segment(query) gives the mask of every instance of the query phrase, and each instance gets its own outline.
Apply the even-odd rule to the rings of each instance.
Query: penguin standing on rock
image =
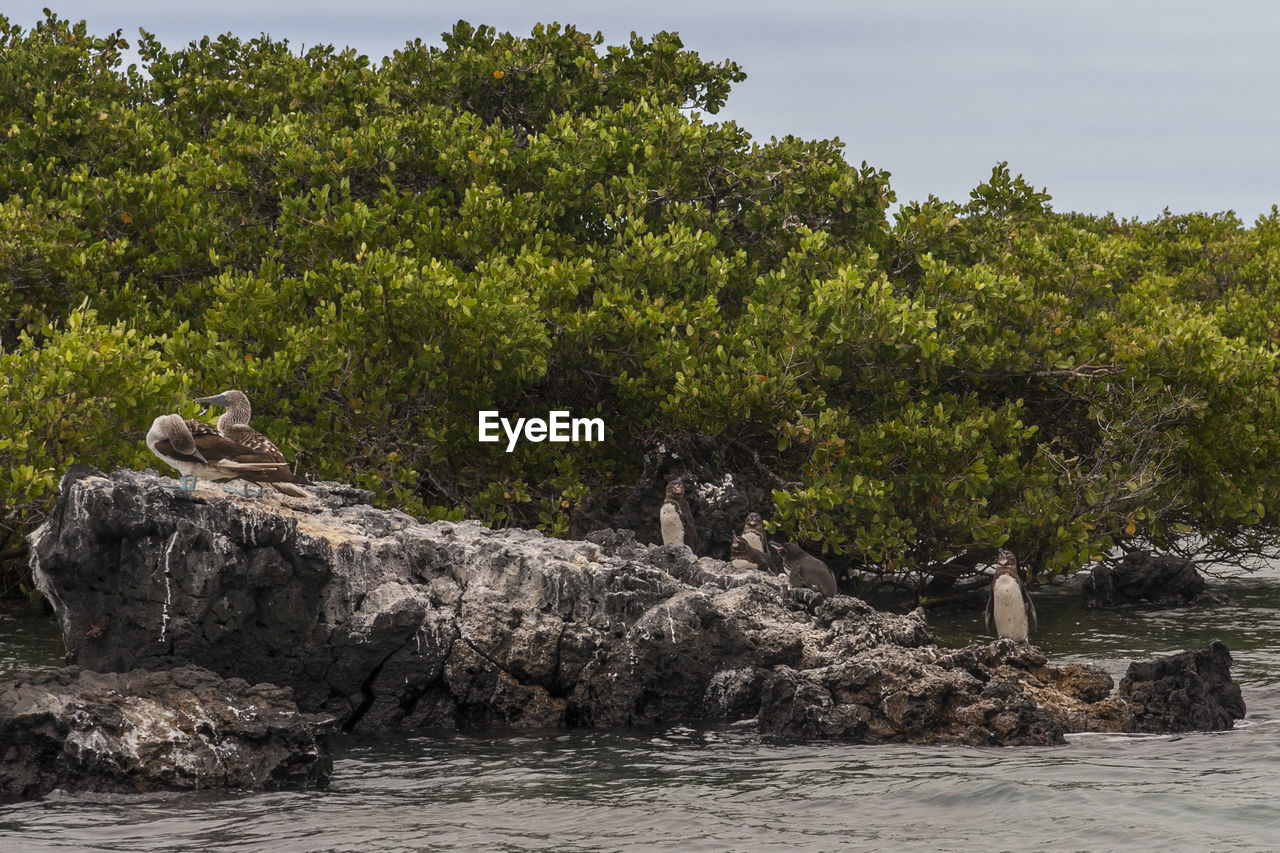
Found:
[[[699,542],[693,518],[687,502],[683,483],[679,479],[670,481],[666,488],[665,498],[660,510],[660,524],[664,545],[673,544],[682,544],[687,546],[697,555],[699,548]]]
[[[731,541],[730,554],[730,563],[734,568],[743,569],[755,569],[768,572],[773,572],[773,560],[763,552],[750,544],[745,536],[734,535]]]
[[[1017,571],[1017,560],[1010,551],[1000,550],[996,564],[990,594],[985,612],[985,627],[990,632],[993,619],[998,637],[1010,639],[1020,643],[1028,642],[1029,633],[1037,627],[1036,612],[1028,591]]]
[[[763,570],[771,571],[779,574],[783,572],[782,561],[772,549],[760,514],[756,512],[750,512],[745,520],[742,532],[742,537],[750,547],[755,549],[767,558],[767,564],[759,567]]]
[[[794,543],[786,543],[782,545],[773,544],[772,549],[780,556],[788,574],[788,580],[793,587],[803,587],[818,591],[825,597],[835,596],[837,592],[836,582],[833,574],[824,562],[810,555]]]

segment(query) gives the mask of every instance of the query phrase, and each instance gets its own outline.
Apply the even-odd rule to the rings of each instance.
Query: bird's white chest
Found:
[[[993,607],[996,630],[998,637],[1011,639],[1017,642],[1024,642],[1028,639],[1029,631],[1028,618],[1020,584],[1015,578],[1005,575],[997,578],[994,583],[993,594]]]
[[[741,536],[750,546],[763,553],[767,553],[764,542],[756,531],[744,531]]]
[[[664,545],[675,544],[684,544],[684,525],[677,506],[671,502],[663,502],[660,511],[660,525]]]

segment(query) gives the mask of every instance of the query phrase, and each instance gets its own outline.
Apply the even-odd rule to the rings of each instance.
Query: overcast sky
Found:
[[[248,39],[264,32],[297,46],[327,43],[352,47],[376,60],[416,37],[435,45],[458,18],[525,35],[535,23],[557,21],[604,34],[607,44],[625,43],[630,34],[673,30],[705,59],[734,59],[748,72],[718,117],[736,121],[760,140],[787,134],[844,140],[847,159],[888,169],[900,202],[935,196],[963,201],[1001,160],[1054,197],[1053,208],[1151,219],[1167,207],[1175,212],[1234,210],[1247,224],[1280,202],[1280,7],[1274,0],[1080,0],[1052,3],[1023,0],[769,0],[654,0],[627,4],[596,0],[494,0],[471,4],[430,0],[223,0],[192,5],[176,0],[3,0],[0,9],[14,23],[30,27],[47,4],[63,18],[85,19],[97,34],[121,28],[132,41],[142,26],[173,48],[205,35],[229,32]]]

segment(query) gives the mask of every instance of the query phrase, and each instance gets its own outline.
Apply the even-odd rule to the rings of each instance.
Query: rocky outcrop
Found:
[[[627,532],[597,531],[583,541],[550,540],[533,531],[488,529],[474,522],[421,524],[400,512],[375,510],[355,489],[317,484],[314,499],[232,496],[211,483],[187,494],[151,472],[69,472],[49,521],[32,538],[33,576],[58,613],[66,643],[82,665],[100,670],[159,669],[195,663],[228,677],[265,678],[292,688],[303,711],[333,714],[349,730],[627,725],[758,718],[761,730],[779,735],[912,742],[1049,743],[1083,729],[1127,730],[1135,716],[1103,671],[1082,665],[1055,668],[1033,650],[1005,642],[950,651],[935,647],[921,612],[904,616],[881,613],[855,598],[790,589],[783,578],[692,555],[684,546],[644,546]]]
[[[299,713],[286,688],[224,679],[206,670],[189,666],[162,672],[97,673],[74,667],[22,677],[0,686],[0,801],[37,798],[53,790],[126,792],[223,788],[266,789],[324,787],[333,765],[326,740],[333,718]]]
[[[950,742],[974,745],[1024,745],[1061,743],[1066,733],[1085,731],[1130,731],[1131,715],[1124,703],[1109,697],[1114,684],[1110,676],[1098,668],[1080,664],[1053,666],[1035,648],[1005,640],[951,651],[932,646],[911,650],[884,644],[859,658],[801,672],[781,667],[765,680],[760,720],[762,731],[789,737],[841,737],[867,742]]]
[[[1230,677],[1232,658],[1224,643],[1214,641],[1207,649],[1182,652],[1151,661],[1131,663],[1117,693],[1133,710],[1133,731],[1166,733],[1193,730],[1223,730],[1232,728],[1234,720],[1244,717],[1245,706],[1239,686]]]
[[[1080,587],[1088,607],[1103,608],[1132,605],[1173,606],[1220,603],[1220,599],[1208,591],[1205,580],[1191,560],[1170,555],[1153,554],[1147,551],[1134,551],[1127,554],[1114,564],[1098,563]]]

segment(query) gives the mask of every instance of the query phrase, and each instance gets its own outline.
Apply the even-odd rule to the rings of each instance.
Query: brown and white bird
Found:
[[[767,565],[760,567],[764,570],[782,574],[784,568],[781,559],[772,549],[760,513],[752,512],[746,517],[741,535],[751,547],[763,554],[767,559]]]
[[[679,479],[671,481],[666,488],[664,501],[660,509],[660,526],[664,544],[682,544],[688,546],[696,554],[699,549],[699,542],[693,518],[686,499],[684,485]]]
[[[744,536],[734,535],[731,540],[730,557],[730,563],[734,568],[743,569],[756,569],[768,572],[773,572],[773,560],[763,552],[752,546]]]
[[[288,470],[286,457],[272,441],[249,425],[252,409],[247,395],[238,390],[228,390],[216,395],[195,399],[200,403],[223,406],[225,411],[219,418],[217,424],[219,435],[283,465]],[[270,481],[271,486],[283,493],[299,497],[310,497],[306,492],[288,483],[306,483],[304,479],[295,476],[290,480]]]
[[[808,588],[818,591],[825,597],[834,596],[837,592],[835,577],[824,562],[810,555],[794,543],[772,544],[773,551],[779,554],[788,573],[788,580],[792,586]]]
[[[159,458],[182,474],[180,485],[183,490],[194,491],[200,477],[214,481],[238,478],[261,484],[268,483],[289,494],[305,496],[305,492],[288,484],[300,481],[289,470],[287,463],[275,460],[221,436],[209,426],[197,420],[186,420],[177,414],[166,414],[154,419],[146,437],[147,447]]]
[[[1000,550],[996,564],[990,594],[985,611],[985,625],[989,632],[994,619],[997,637],[1010,639],[1020,643],[1028,642],[1029,633],[1037,627],[1037,619],[1035,609],[1028,591],[1017,570],[1017,560],[1011,551]]]
[[[217,430],[220,435],[246,447],[270,456],[281,463],[286,461],[284,455],[273,442],[256,430],[249,426],[252,411],[248,396],[238,390],[229,390],[213,396],[198,398],[194,402],[222,406],[226,409],[217,422]]]

